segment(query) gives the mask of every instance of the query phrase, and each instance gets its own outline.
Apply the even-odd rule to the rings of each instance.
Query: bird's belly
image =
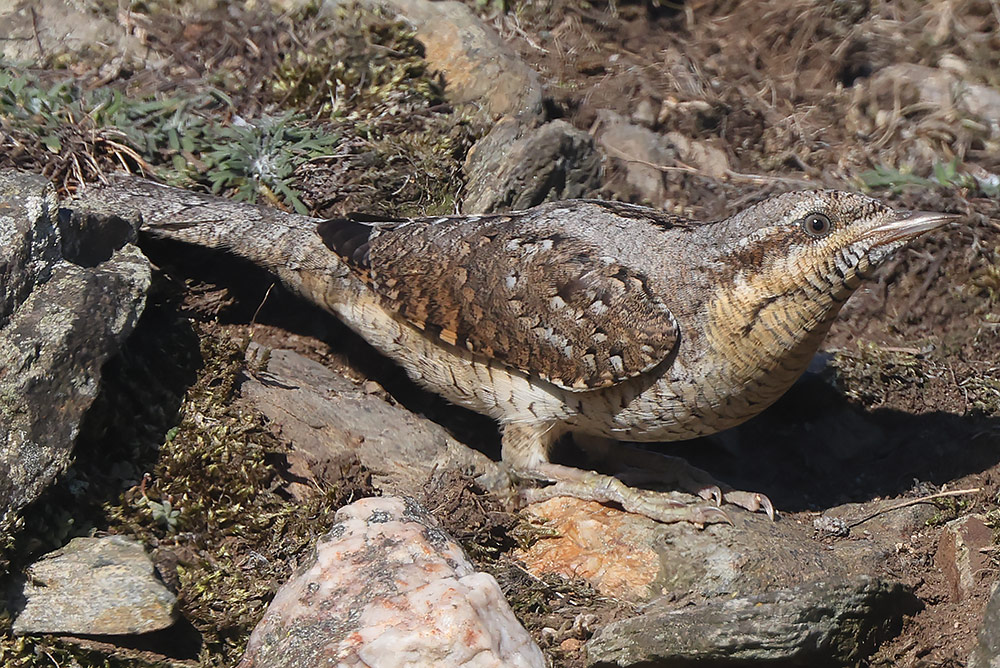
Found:
[[[363,291],[359,296],[336,303],[328,303],[328,307],[378,350],[401,366],[415,382],[456,404],[489,416],[502,422],[556,422],[564,420],[569,414],[560,389],[543,381],[530,379],[524,374],[495,363],[490,363],[466,350],[433,340],[421,331],[394,317],[378,304],[370,293]]]
[[[608,388],[575,393],[497,363],[490,362],[462,348],[441,343],[387,312],[367,289],[361,288],[349,299],[328,299],[326,306],[383,354],[397,362],[415,382],[456,404],[506,423],[535,423],[622,440],[649,441],[681,440],[711,434],[735,426],[759,413],[781,395],[800,374],[794,369],[785,374],[768,373],[758,385],[713,381],[676,363],[660,377],[642,376]]]

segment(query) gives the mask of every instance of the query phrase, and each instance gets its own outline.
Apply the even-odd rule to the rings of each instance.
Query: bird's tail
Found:
[[[142,217],[141,236],[179,241],[203,247],[222,250],[245,259],[274,273],[287,287],[312,300],[318,301],[311,288],[302,284],[318,276],[333,278],[347,272],[346,268],[337,256],[326,249],[315,228],[322,220],[164,185],[133,176],[115,175],[108,185],[93,187],[86,192],[87,201],[106,205],[110,211],[137,211]]]

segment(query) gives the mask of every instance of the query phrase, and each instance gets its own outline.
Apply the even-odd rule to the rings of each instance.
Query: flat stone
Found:
[[[239,668],[301,668],[305,666],[331,665],[388,668],[423,666],[542,668],[546,665],[540,650],[517,621],[492,575],[477,573],[459,546],[413,501],[396,497],[367,498],[340,509],[336,516],[337,523],[317,544],[315,555],[278,592],[251,638]]]
[[[98,538],[79,537],[31,565],[17,595],[15,607],[21,609],[13,624],[13,632],[18,635],[44,633],[83,635],[118,635],[146,633],[170,627],[177,619],[176,598],[154,574],[154,565],[141,545],[120,535]]]
[[[812,521],[781,518],[774,523],[762,514],[753,514],[734,507],[727,508],[734,525],[718,524],[699,529],[687,523],[667,524],[592,502],[565,497],[559,497],[529,506],[525,511],[544,521],[549,533],[516,554],[530,572],[540,577],[551,574],[584,579],[604,595],[635,602],[651,601],[659,597],[688,600],[756,595],[778,586],[798,586],[824,578],[846,579],[879,573],[886,558],[896,557],[896,545],[910,538],[911,522],[877,525],[880,531],[874,535],[863,534],[824,545]],[[864,516],[871,506],[855,508],[846,518]]]
[[[913,614],[921,607],[917,598],[902,585],[863,577],[847,581],[826,580],[752,597],[723,600],[675,609],[652,609],[639,616],[610,624],[599,630],[587,644],[588,665],[595,667],[656,666],[665,668],[697,665],[742,666],[755,664],[831,667],[855,665],[875,651],[881,642],[899,633],[904,615]]]
[[[272,350],[268,352],[266,372],[244,382],[241,387],[241,397],[266,416],[277,435],[291,444],[292,451],[288,456],[294,472],[307,477],[309,470],[328,462],[341,461],[346,456],[354,456],[371,471],[376,488],[387,493],[418,494],[435,471],[458,470],[500,484],[505,479],[497,465],[484,455],[458,442],[442,427],[401,407],[393,405],[324,366],[289,350]],[[248,351],[249,356],[263,355],[264,350],[254,344]]]

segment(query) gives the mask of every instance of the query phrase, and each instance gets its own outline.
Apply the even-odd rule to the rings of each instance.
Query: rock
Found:
[[[128,57],[148,56],[150,50],[121,26],[103,17],[100,12],[88,10],[87,2],[65,2],[61,0],[0,0],[0,53],[7,62],[37,62],[70,54],[83,55],[98,54],[109,61],[119,59],[124,55]]]
[[[672,132],[662,135],[642,125],[635,124],[619,114],[609,110],[600,110],[591,131],[598,145],[611,161],[622,163],[627,187],[617,186],[620,195],[629,200],[635,196],[659,208],[669,208],[664,178],[670,169],[686,171],[690,169],[713,179],[726,179],[730,172],[730,165],[726,153],[708,142],[693,140],[678,132]],[[617,188],[612,181],[609,187]]]
[[[778,665],[839,666],[856,665],[875,650],[882,641],[899,633],[904,615],[914,614],[920,607],[919,600],[904,586],[863,577],[848,581],[826,580],[748,598],[733,599],[671,610],[653,609],[633,618],[612,623],[599,630],[586,646],[590,666],[634,666],[749,665],[756,662]]]
[[[584,579],[604,595],[635,602],[649,601],[661,596],[693,599],[757,595],[778,585],[795,586],[825,578],[847,579],[880,572],[887,557],[898,559],[897,545],[910,538],[911,522],[881,525],[871,536],[821,545],[811,522],[782,519],[774,523],[762,515],[731,509],[732,525],[711,525],[702,530],[684,523],[667,525],[592,502],[560,497],[527,507],[527,512],[544,520],[549,533],[515,554],[536,577],[551,574]],[[866,515],[861,507],[847,519]]]
[[[730,169],[728,158],[724,151],[706,142],[693,140],[678,132],[670,132],[665,135],[666,139],[676,151],[681,162],[695,168],[704,175],[714,179],[724,179],[729,175]]]
[[[617,185],[613,181],[608,185],[626,200],[635,198],[660,208],[665,208],[668,204],[663,170],[659,168],[674,165],[677,154],[664,137],[645,127],[631,123],[624,117],[610,110],[600,110],[591,132],[598,146],[612,163],[621,163],[626,183]]]
[[[986,516],[978,514],[971,514],[948,522],[940,536],[934,559],[936,565],[943,573],[950,589],[954,601],[959,602],[965,600],[975,591],[977,582],[986,574],[992,571],[990,555],[981,549],[993,546],[993,531],[986,523]]]
[[[78,212],[61,211],[56,225],[56,203],[47,183],[40,177],[0,171],[0,337],[0,529],[5,532],[15,521],[17,512],[41,493],[68,464],[81,419],[98,392],[102,367],[132,331],[144,307],[150,276],[150,264],[132,242],[139,221],[99,223],[106,219],[98,212],[85,213],[83,201]]]
[[[1000,584],[995,584],[993,588],[985,610],[982,626],[979,632],[977,645],[970,656],[968,662],[968,668],[1000,668],[1000,592]]]
[[[271,350],[267,357],[266,373],[243,382],[241,389],[242,398],[269,418],[272,428],[295,449],[288,456],[294,472],[307,477],[311,469],[353,454],[373,473],[373,485],[387,493],[417,494],[435,471],[458,470],[490,480],[504,480],[496,464],[480,453],[461,444],[437,424],[389,403],[320,364],[288,350]],[[264,350],[252,345],[247,354],[260,356]]]
[[[295,668],[322,665],[397,667],[408,666],[545,667],[543,655],[517,621],[492,576],[476,572],[458,545],[436,526],[436,522],[412,501],[390,497],[363,499],[339,510],[336,517],[338,522],[319,542],[314,557],[300,568],[296,576],[281,588],[252,635],[239,668]]]
[[[524,209],[548,201],[588,196],[600,186],[601,160],[589,135],[561,120],[552,121],[520,135],[520,125],[511,117],[507,117],[473,147],[467,158],[465,168],[468,180],[463,210],[472,214]]]
[[[425,46],[425,58],[431,67],[444,75],[448,100],[457,104],[471,103],[480,107],[488,120],[494,121],[506,115],[519,116],[523,123],[534,124],[542,115],[542,89],[539,76],[507,45],[493,29],[485,24],[463,3],[451,0],[433,2],[429,0],[364,0],[364,6],[386,8],[413,27],[417,38]],[[341,0],[327,0],[327,8],[334,9],[341,4]]]
[[[176,597],[154,576],[154,565],[140,544],[122,536],[108,536],[99,538],[78,537],[62,548],[45,556],[30,566],[18,592],[15,607],[19,611],[13,625],[13,632],[18,635],[44,633],[84,635],[117,635],[146,633],[170,627],[177,620]]]
[[[655,104],[653,100],[648,97],[643,97],[637,104],[632,113],[631,118],[633,122],[642,126],[652,129],[656,126],[660,106]]]
[[[60,235],[54,215],[57,205],[54,192],[43,177],[0,171],[0,327],[6,324],[13,311],[30,293],[36,283],[48,279],[54,266],[60,259]]]

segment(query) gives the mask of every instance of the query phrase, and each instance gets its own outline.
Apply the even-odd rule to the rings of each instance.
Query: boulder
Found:
[[[336,516],[337,522],[319,542],[314,555],[278,593],[251,638],[239,668],[297,668],[322,665],[397,667],[409,666],[542,668],[546,665],[541,652],[515,618],[494,577],[476,571],[458,545],[438,527],[436,521],[412,501],[396,497],[367,498],[340,509]]]
[[[72,210],[58,210],[52,187],[41,177],[6,171],[0,173],[0,532],[10,529],[20,509],[33,500],[68,466],[81,420],[98,392],[103,364],[117,352],[143,312],[151,271],[147,259],[132,242],[139,220],[87,210],[85,201]]]

